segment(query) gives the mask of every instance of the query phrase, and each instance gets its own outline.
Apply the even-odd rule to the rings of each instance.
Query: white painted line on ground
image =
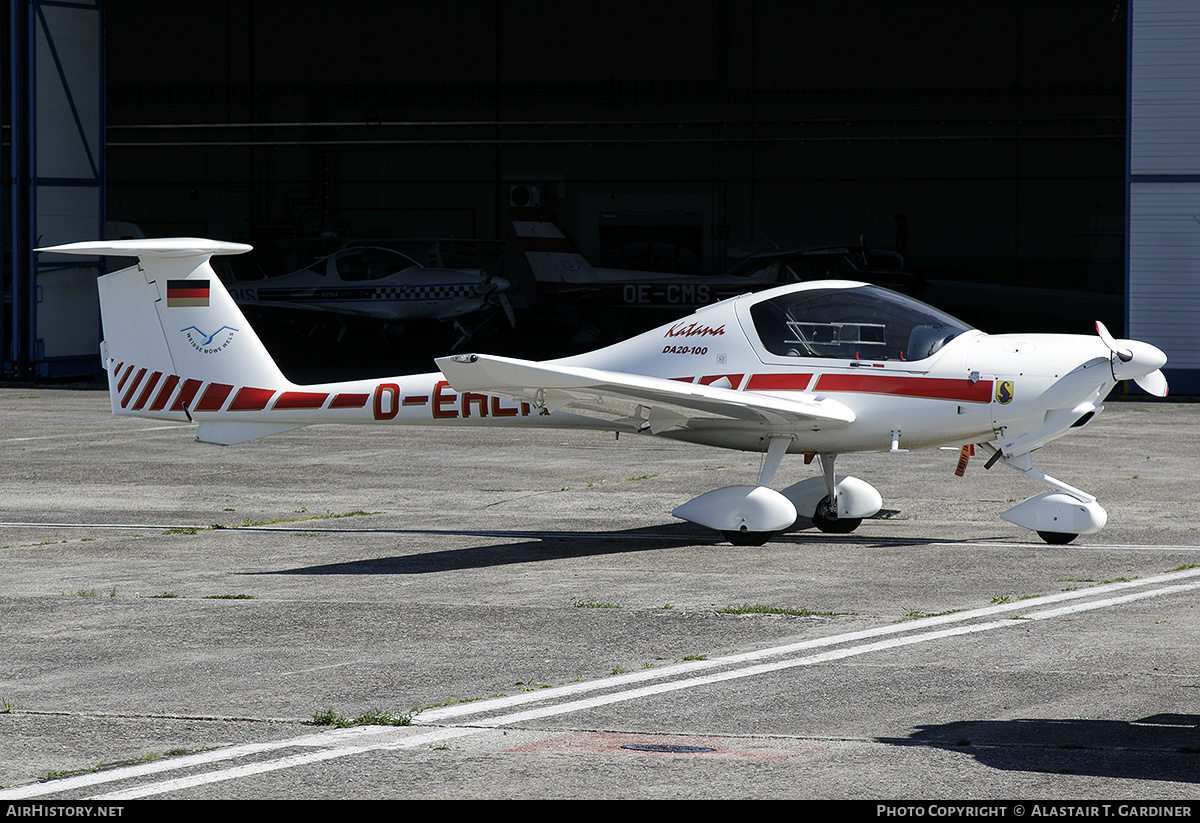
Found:
[[[0,443],[11,443],[52,440],[73,440],[90,438],[95,436],[104,437],[116,434],[127,435],[131,433],[137,433],[185,428],[190,424],[180,423],[178,424],[130,429],[81,432],[71,432],[67,434],[8,438],[0,440]]]
[[[1113,607],[1138,600],[1200,589],[1200,569],[1188,569],[1143,579],[1105,584],[1096,587],[859,631],[705,661],[695,661],[587,683],[575,684],[425,712],[418,720],[424,724],[467,714],[500,710],[535,701],[543,705],[477,721],[473,726],[451,726],[415,733],[383,727],[361,727],[260,744],[253,744],[0,791],[0,799],[18,799],[57,793],[235,759],[285,748],[322,747],[314,751],[131,787],[90,799],[119,800],[140,798],[307,765],[372,751],[408,749],[481,733],[491,729],[687,689],[730,681],[963,635],[986,632],[1023,625],[1017,618],[1046,620],[1090,610]],[[763,662],[764,658],[791,655],[823,646],[850,644],[810,655]],[[617,689],[609,693],[565,702],[556,702],[588,690]],[[1003,619],[978,622],[981,618],[1007,614]],[[726,668],[696,676],[704,668]],[[1053,608],[1044,608],[1050,604],[1078,601]],[[635,685],[653,678],[664,682]]]
[[[569,684],[555,688],[433,709],[421,713],[413,722],[420,724],[440,723],[452,718],[544,700],[547,692],[562,696],[631,685],[647,681],[684,675],[702,670],[743,664],[822,647],[858,642],[877,637],[918,631],[936,626],[973,620],[1059,602],[1094,597],[1099,594],[1167,583],[1200,575],[1200,569],[1189,569],[1141,579],[1117,582],[971,610],[888,624],[863,630],[705,660],[696,660],[629,673],[596,681]]]
[[[206,526],[169,524],[119,524],[97,523],[38,523],[6,522],[0,524],[0,529],[6,528],[55,529],[95,529],[118,530],[148,530],[161,531],[175,529],[206,529]]]
[[[498,727],[588,709],[619,702],[804,666],[956,636],[980,633],[1020,625],[1018,621],[1007,618],[1003,620],[945,629],[828,651],[810,656],[760,664],[683,680],[678,680],[554,706],[541,707],[479,722],[484,727]],[[1022,616],[1026,619],[1041,620],[1098,608],[1107,607],[1165,594],[1200,589],[1200,582],[1135,593],[1130,595]]]
[[[352,729],[323,732],[303,737],[284,740],[239,745],[163,760],[159,760],[92,773],[64,778],[0,791],[0,799],[21,799],[72,790],[124,779],[133,779],[166,771],[174,771],[200,765],[254,755],[279,749],[312,745],[326,746],[339,743],[341,738],[362,736],[369,733],[379,734],[380,727],[359,727]],[[355,734],[341,734],[348,731]]]

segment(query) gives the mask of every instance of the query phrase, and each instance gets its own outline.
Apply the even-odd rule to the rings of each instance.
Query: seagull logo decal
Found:
[[[226,348],[232,341],[238,329],[227,326],[223,326],[210,334],[193,325],[181,330],[190,344],[198,351],[204,354],[214,354]],[[219,340],[217,338],[224,333]]]

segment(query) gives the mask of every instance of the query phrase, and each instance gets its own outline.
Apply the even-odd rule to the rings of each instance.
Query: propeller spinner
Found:
[[[1112,354],[1110,360],[1114,378],[1120,380],[1132,380],[1145,391],[1155,396],[1166,397],[1168,393],[1168,385],[1161,368],[1167,361],[1166,355],[1155,346],[1140,341],[1115,339],[1101,321],[1096,321],[1096,330],[1102,341]]]

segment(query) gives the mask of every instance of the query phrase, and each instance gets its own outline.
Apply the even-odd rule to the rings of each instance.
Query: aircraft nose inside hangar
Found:
[[[8,4],[5,15],[3,251],[0,371],[7,380],[88,376],[98,373],[99,322],[93,281],[100,266],[38,259],[30,249],[140,228],[149,236],[197,235],[261,245],[324,235],[505,238],[509,206],[532,205],[552,212],[590,258],[656,233],[676,215],[675,247],[694,246],[697,267],[720,270],[735,247],[770,241],[824,245],[858,239],[901,252],[916,273],[997,288],[979,303],[993,331],[1019,319],[1023,306],[1004,302],[1004,287],[1051,287],[1070,296],[1115,295],[1122,300],[1110,325],[1167,351],[1173,389],[1194,393],[1200,354],[1193,322],[1200,243],[1200,57],[1200,11],[1159,0],[1065,6],[1024,1],[997,9],[946,2],[911,8],[868,3],[804,4],[700,2],[681,14],[673,4],[609,3],[585,24],[552,3],[403,9],[387,3],[356,3],[333,17],[319,4],[33,2]]]

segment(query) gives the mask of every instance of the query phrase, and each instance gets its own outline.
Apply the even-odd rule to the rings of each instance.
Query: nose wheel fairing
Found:
[[[1049,543],[1067,543],[1077,535],[1099,532],[1107,522],[1107,513],[1094,499],[1087,501],[1063,492],[1046,492],[1025,500],[1001,514],[1002,519],[1036,532]]]
[[[1024,500],[1001,514],[1002,519],[1036,532],[1048,543],[1057,544],[1068,543],[1080,534],[1091,534],[1099,531],[1107,524],[1107,513],[1094,496],[1034,469],[1031,454],[1007,455],[989,444],[982,444],[983,448],[991,453],[987,468],[998,462],[1056,489]]]

